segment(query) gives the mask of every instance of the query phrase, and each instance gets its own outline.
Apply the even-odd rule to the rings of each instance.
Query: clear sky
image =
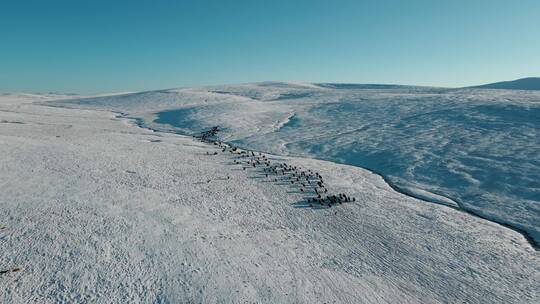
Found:
[[[342,1],[336,0],[196,1],[46,0],[0,0],[0,91],[97,93],[119,91],[135,91],[200,85],[279,80],[322,82],[389,83],[446,86],[463,86],[540,75],[540,0],[460,0]]]

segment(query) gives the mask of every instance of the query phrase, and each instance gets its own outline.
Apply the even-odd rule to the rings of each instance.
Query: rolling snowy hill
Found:
[[[325,89],[312,85],[264,84],[229,87],[162,91],[75,101],[77,107],[98,105],[98,109],[68,109],[66,101],[55,103],[14,98],[0,102],[0,243],[1,303],[309,303],[539,303],[540,257],[521,234],[497,224],[442,205],[430,204],[396,192],[378,175],[357,167],[308,158],[266,155],[272,163],[283,163],[319,172],[332,193],[346,193],[358,199],[353,202],[322,208],[306,205],[306,194],[295,185],[268,177],[260,166],[238,165],[239,155],[189,137],[137,127],[142,122],[102,109],[107,108],[123,109],[143,118],[155,118],[154,111],[186,106],[186,116],[178,121],[178,126],[196,129],[205,125],[219,122],[226,126],[228,138],[241,143],[288,152],[290,140],[339,131],[343,136],[337,147],[350,142],[347,137],[354,125],[328,108],[322,109],[326,121],[315,117],[322,100],[330,100]],[[384,97],[419,96],[405,91],[368,91],[384,104]],[[327,152],[331,156],[332,147],[322,146],[312,149],[320,156]],[[331,129],[331,120],[342,119],[340,130]],[[308,130],[296,129],[314,119]],[[295,105],[284,96],[302,101]],[[183,125],[187,117],[196,125]],[[285,131],[286,137],[272,135]],[[381,111],[391,113],[392,106]],[[379,117],[383,126],[389,122]],[[149,124],[162,127],[150,119]]]
[[[507,81],[492,83],[478,86],[475,88],[494,89],[498,89],[521,90],[540,90],[540,77],[530,77],[528,78],[523,78],[511,81]]]
[[[140,118],[144,125],[160,130],[192,134],[215,125],[224,127],[223,139],[242,146],[283,155],[300,155],[368,168],[382,175],[397,189],[410,195],[430,201],[456,207],[522,231],[536,243],[540,241],[540,135],[540,93],[533,91],[454,89],[384,85],[319,84],[268,82],[264,83],[155,91],[120,96],[85,99],[72,102],[79,106],[115,110]]]

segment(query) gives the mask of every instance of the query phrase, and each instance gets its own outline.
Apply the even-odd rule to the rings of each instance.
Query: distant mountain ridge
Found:
[[[526,78],[523,78],[511,81],[505,81],[493,83],[477,86],[471,87],[473,88],[496,89],[522,90],[540,90],[540,77],[530,77]]]

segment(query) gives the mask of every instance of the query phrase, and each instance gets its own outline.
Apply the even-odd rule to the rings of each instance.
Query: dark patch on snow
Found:
[[[540,77],[530,77],[526,78],[523,78],[511,81],[505,81],[476,86],[470,88],[496,89],[519,90],[540,90]]]
[[[8,124],[6,123],[13,124],[25,124],[24,122],[14,121],[1,120],[0,123],[4,123]]]

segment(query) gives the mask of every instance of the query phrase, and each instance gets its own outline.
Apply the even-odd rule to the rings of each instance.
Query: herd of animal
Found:
[[[270,159],[263,153],[239,148],[215,139],[215,137],[219,131],[218,126],[206,131],[195,137],[201,141],[215,145],[220,148],[222,153],[229,153],[235,155],[234,164],[242,166],[242,170],[262,168],[262,172],[265,177],[275,182],[280,182],[289,183],[293,186],[296,186],[300,192],[308,195],[307,199],[307,204],[311,207],[324,207],[331,208],[332,206],[356,201],[356,197],[351,197],[343,193],[335,194],[330,194],[322,176],[317,172],[296,166],[288,165],[287,163],[274,161]],[[208,155],[217,155],[218,151],[211,153],[207,152]]]

